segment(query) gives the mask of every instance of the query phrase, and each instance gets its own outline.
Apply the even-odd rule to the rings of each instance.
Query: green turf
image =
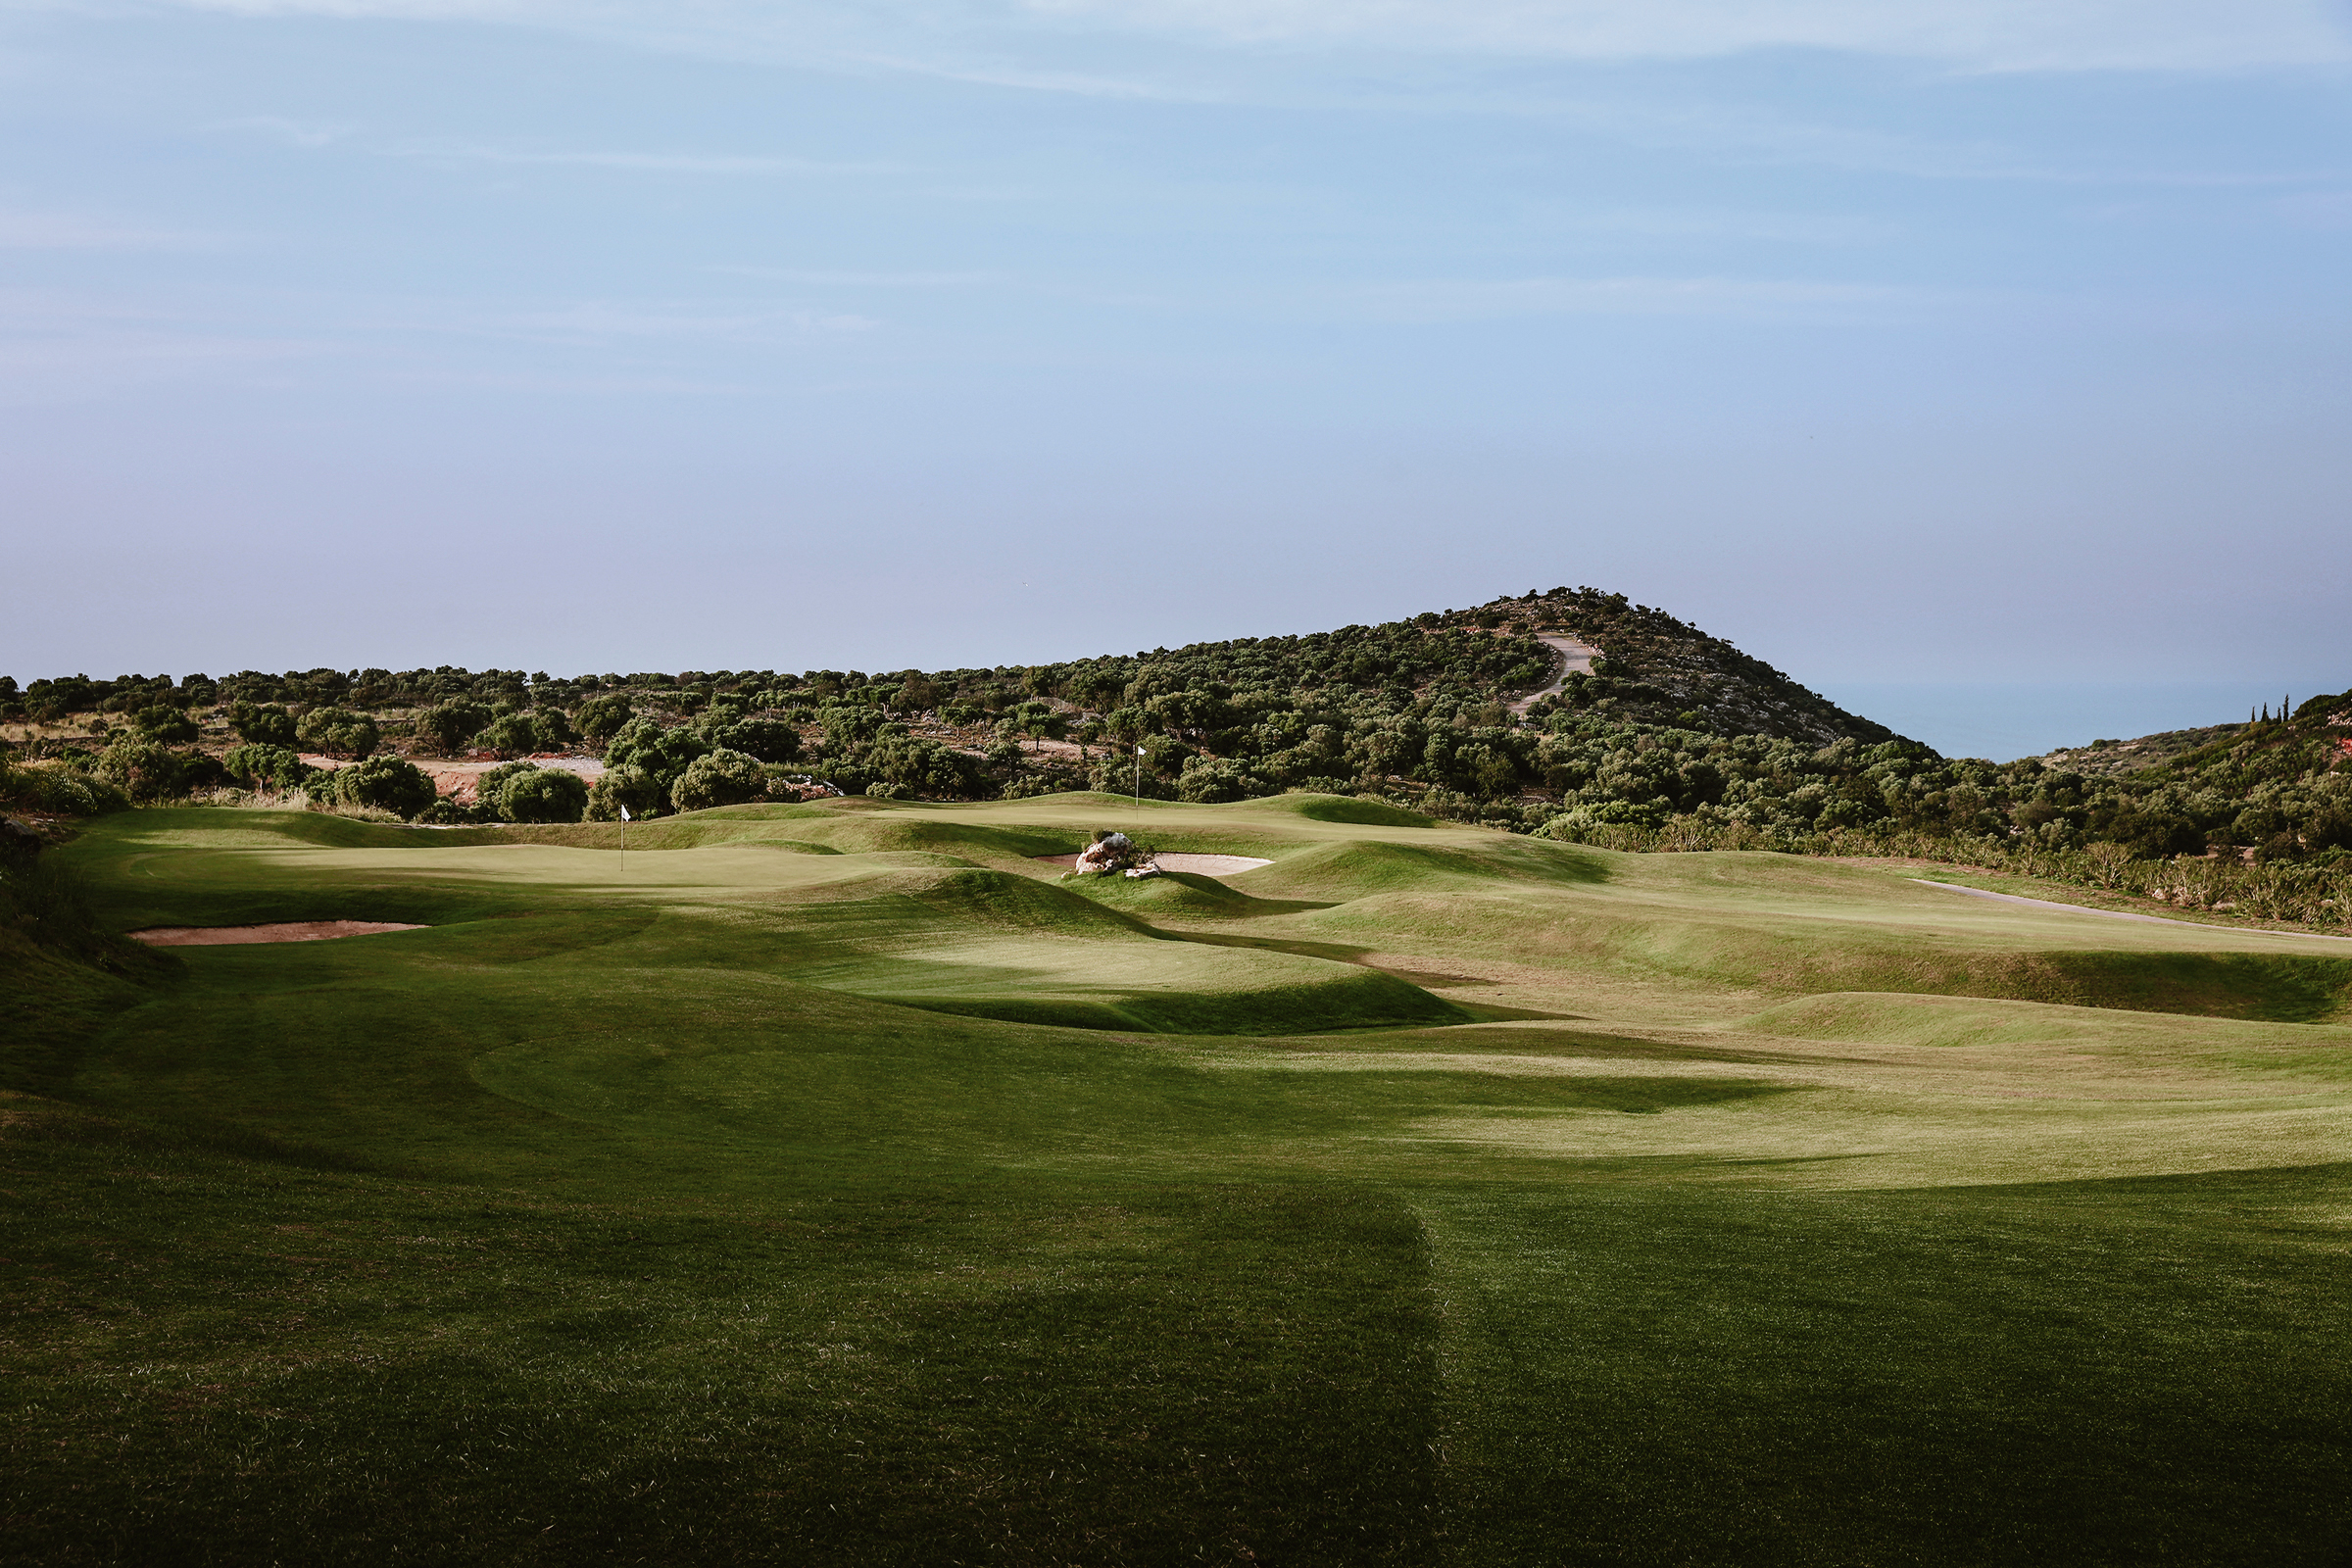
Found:
[[[2352,1544],[2352,1399],[2338,1348],[2352,1205],[2352,1044],[2339,945],[1994,906],[1874,869],[1760,855],[1623,856],[1371,813],[1325,796],[1204,807],[1055,797],[960,808],[871,801],[710,811],[633,829],[625,862],[611,825],[441,833],[258,810],[149,810],[102,821],[55,858],[87,889],[83,935],[0,929],[0,1241],[1,1562],[1562,1563],[2326,1563]],[[1046,860],[1112,825],[1161,845],[1271,859],[1235,876],[1071,882]],[[313,918],[408,920],[430,929],[299,945],[126,951],[100,930]]]

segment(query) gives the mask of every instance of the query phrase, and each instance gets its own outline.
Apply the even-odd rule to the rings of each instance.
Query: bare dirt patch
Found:
[[[127,933],[130,939],[151,946],[192,946],[236,945],[316,941],[426,928],[418,924],[339,920],[272,923],[225,927],[161,927]]]

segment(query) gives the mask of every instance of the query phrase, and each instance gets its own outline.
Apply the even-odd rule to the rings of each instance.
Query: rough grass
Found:
[[[1151,838],[1277,860],[1241,876],[1075,885],[1031,862],[1131,805],[1071,796],[966,808],[850,801],[672,818],[621,863],[591,828],[431,834],[290,813],[142,811],[105,821],[57,858],[82,884],[94,938],[139,925],[342,917],[421,920],[429,929],[321,944],[203,949],[109,970],[99,949],[1,932],[0,1056],[0,1513],[9,1562],[1512,1563],[2324,1563],[2352,1540],[2352,1400],[2335,1344],[2351,1208],[2352,1029],[2310,1021],[2341,1004],[2340,955],[2287,942],[1979,905],[1871,870],[1761,856],[1628,857],[1320,810],[1312,797],[1217,808],[1145,803]]]

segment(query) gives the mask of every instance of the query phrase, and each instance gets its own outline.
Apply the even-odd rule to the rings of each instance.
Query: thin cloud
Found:
[[[221,122],[226,128],[254,130],[289,145],[309,149],[323,148],[354,135],[358,127],[348,123],[298,121],[276,116],[247,116]]]
[[[1851,282],[1659,276],[1573,277],[1546,276],[1510,279],[1423,280],[1360,286],[1343,296],[1364,314],[1395,322],[1427,324],[1562,315],[1760,317],[1883,317],[1891,309],[1915,310],[1949,298],[1927,290]]]
[[[705,269],[708,272],[812,286],[828,286],[925,289],[978,286],[1007,281],[1005,274],[978,271],[872,271],[813,270],[736,265],[714,265]]]
[[[870,163],[828,162],[788,156],[545,150],[533,150],[442,141],[411,141],[388,144],[379,150],[389,156],[521,166],[585,168],[634,172],[731,175],[852,175],[895,172],[899,166]]]
[[[1931,60],[1970,69],[2013,71],[2210,71],[2340,65],[2352,60],[2352,39],[2326,0],[897,0],[893,3],[767,5],[720,0],[691,10],[628,0],[178,0],[183,5],[237,14],[475,22],[547,27],[668,48],[868,56],[869,63],[1042,90],[1158,97],[1165,89],[1118,76],[973,61],[1025,34],[1071,32],[1177,34],[1228,47],[1320,48],[1594,60],[1703,59],[1784,47]]]
[[[631,306],[593,302],[557,310],[501,318],[482,323],[491,333],[564,342],[590,343],[618,339],[760,342],[783,337],[837,336],[865,332],[882,324],[873,318],[850,314],[801,310],[722,310]]]
[[[218,236],[154,227],[76,213],[0,208],[0,250],[28,251],[183,251],[215,248],[223,242]]]
[[[332,345],[314,339],[243,332],[180,318],[163,311],[63,291],[16,290],[0,293],[0,402],[39,405],[94,397],[126,386],[192,378],[218,385],[224,378],[279,379],[291,364],[332,352]]]
[[[2214,70],[2340,64],[2352,59],[2352,42],[2322,0],[1963,0],[1896,5],[1879,0],[1023,0],[1030,14],[1065,22],[1194,34],[1243,44],[1332,46],[1610,60],[1705,58],[1782,47],[1927,59],[1989,70]]]

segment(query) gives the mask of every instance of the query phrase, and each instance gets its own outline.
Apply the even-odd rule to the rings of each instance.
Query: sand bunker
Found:
[[[1264,858],[1226,855],[1163,852],[1154,858],[1162,870],[1216,876],[1228,876],[1274,863]],[[1078,858],[1076,854],[1037,858],[1041,862],[1054,864],[1066,869],[1073,868]]]
[[[163,927],[126,933],[132,940],[153,946],[234,945],[317,941],[425,928],[419,924],[332,920],[276,923],[224,927]]]

